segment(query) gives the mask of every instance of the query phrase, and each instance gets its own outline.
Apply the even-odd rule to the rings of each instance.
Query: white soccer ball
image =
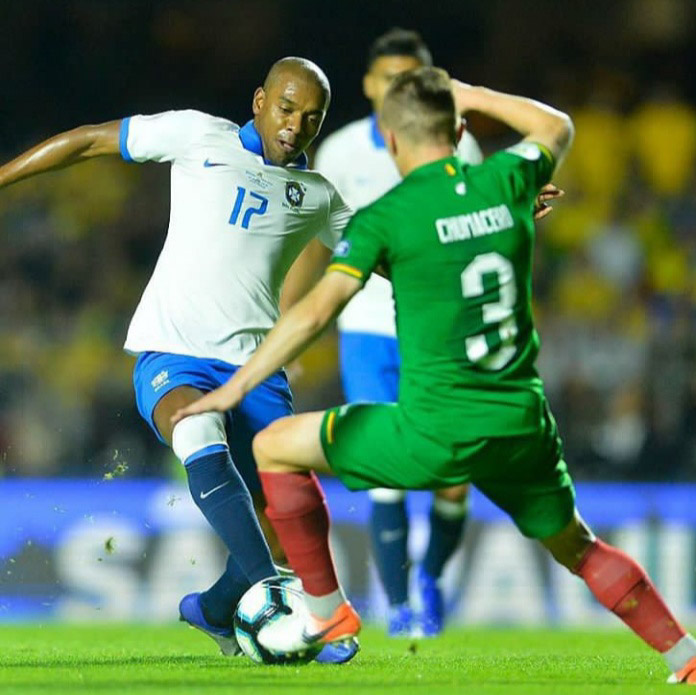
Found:
[[[265,579],[253,585],[242,597],[237,607],[234,618],[235,635],[242,651],[256,663],[270,664],[305,663],[313,660],[320,650],[320,646],[308,646],[302,637],[307,624],[309,615],[303,596],[301,582],[296,577],[282,577],[278,576]]]

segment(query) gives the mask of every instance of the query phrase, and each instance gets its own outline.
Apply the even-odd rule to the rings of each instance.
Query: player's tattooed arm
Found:
[[[4,187],[41,173],[66,167],[94,157],[119,154],[120,120],[94,125],[86,125],[56,135],[30,149],[4,165],[0,167],[0,188]]]
[[[364,286],[361,280],[340,272],[328,272],[305,297],[282,316],[250,359],[227,383],[184,408],[177,411],[171,420],[173,424],[190,415],[211,411],[223,412],[237,406],[246,394],[288,362],[302,353],[340,312],[348,302]]]

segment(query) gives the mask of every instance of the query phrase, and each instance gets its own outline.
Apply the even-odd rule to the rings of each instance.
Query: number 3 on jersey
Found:
[[[242,229],[249,229],[251,218],[255,215],[262,215],[266,213],[268,205],[268,199],[260,194],[253,192],[249,192],[249,198],[253,200],[248,201],[242,218],[241,225]],[[228,223],[236,226],[242,211],[245,201],[247,191],[244,187],[238,186],[237,191],[237,195],[231,215]]]
[[[514,357],[517,349],[514,343],[519,331],[513,313],[517,295],[513,265],[509,260],[497,253],[492,252],[476,256],[461,274],[461,285],[464,298],[473,298],[484,294],[483,276],[487,274],[497,274],[499,288],[499,300],[482,305],[483,323],[498,326],[500,344],[493,349],[488,344],[485,333],[466,338],[466,353],[470,361],[488,370],[499,370],[506,366]]]

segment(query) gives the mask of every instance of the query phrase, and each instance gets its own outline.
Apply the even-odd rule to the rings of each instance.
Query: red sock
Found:
[[[292,568],[302,580],[305,591],[313,596],[323,596],[338,590],[338,583],[328,541],[330,520],[324,494],[314,473],[277,473],[259,472],[267,503],[266,514],[276,532]]]
[[[686,633],[667,607],[659,593],[642,567],[622,551],[597,539],[592,545],[573,572],[582,577],[598,601],[621,619],[640,637],[653,648],[662,653],[674,646]]]

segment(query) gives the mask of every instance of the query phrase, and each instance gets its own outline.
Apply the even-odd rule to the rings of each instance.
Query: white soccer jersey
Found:
[[[251,121],[242,128],[227,120],[189,110],[123,119],[121,127],[121,155],[128,161],[171,162],[171,210],[167,237],[155,268],[132,319],[124,348],[130,352],[156,351],[219,359],[237,365],[244,364],[279,317],[278,300],[284,277],[301,250],[315,235],[332,250],[352,212],[332,185],[318,172],[269,165],[264,162],[260,137]]]
[[[385,146],[384,140],[377,127],[376,119],[373,115],[349,124],[335,132],[323,142],[317,153],[315,167],[333,183],[350,206],[357,209],[369,205],[400,182],[400,176]],[[396,330],[391,283],[374,273],[364,287],[348,304],[338,319],[339,330],[390,336],[396,336]],[[457,153],[466,163],[477,164],[482,161],[482,154],[475,139],[466,131],[459,144]]]

